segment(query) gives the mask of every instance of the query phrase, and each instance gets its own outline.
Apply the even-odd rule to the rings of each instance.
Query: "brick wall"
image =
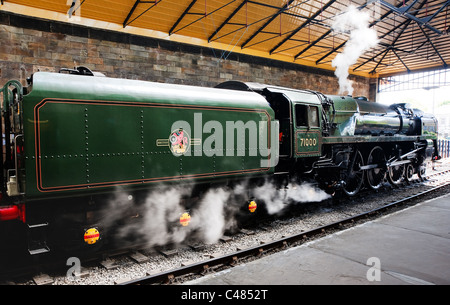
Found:
[[[57,71],[61,68],[71,68],[77,65],[86,66],[92,70],[102,72],[109,77],[113,77],[212,87],[224,81],[231,80],[258,82],[294,88],[316,90],[328,94],[338,94],[338,84],[333,72],[289,63],[233,53],[226,59],[220,59],[221,51],[203,47],[193,46],[145,37],[90,28],[75,25],[36,19],[4,12],[0,12],[0,85],[11,79],[19,79],[24,85],[27,77],[38,71]],[[369,95],[369,79],[361,77],[352,77],[356,95]]]

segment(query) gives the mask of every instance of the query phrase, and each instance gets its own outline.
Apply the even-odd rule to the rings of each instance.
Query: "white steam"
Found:
[[[257,199],[264,201],[267,211],[270,215],[281,213],[285,208],[294,203],[315,202],[319,202],[332,197],[322,190],[316,188],[310,184],[306,183],[300,185],[292,182],[288,184],[286,188],[276,189],[270,182],[266,182],[264,185],[255,189],[255,195]]]
[[[179,217],[183,214],[184,210],[180,204],[182,197],[186,190],[181,188],[170,188],[162,192],[160,191],[154,191],[146,198],[143,216],[144,221],[142,227],[140,227],[140,234],[146,238],[146,242],[150,245],[165,245],[168,241],[178,243],[184,240],[187,232],[181,227],[174,224],[178,224]]]
[[[350,37],[345,46],[343,52],[337,55],[332,62],[332,66],[336,67],[335,74],[339,79],[340,93],[341,94],[348,92],[349,96],[353,94],[352,82],[348,79],[350,66],[356,63],[359,57],[366,51],[371,48],[376,46],[378,42],[377,32],[373,29],[369,28],[369,21],[370,15],[366,12],[359,11],[354,5],[350,5],[345,13],[337,16],[332,26],[333,30],[339,33],[350,33]]]
[[[230,214],[236,213],[237,207],[228,203],[233,190],[221,188],[212,188],[205,192],[195,205],[189,212],[191,216],[191,220],[188,226],[184,227],[180,225],[180,216],[186,212],[184,200],[190,197],[192,189],[188,187],[174,186],[155,190],[148,193],[141,203],[137,203],[134,197],[119,189],[108,203],[106,208],[103,212],[103,225],[110,230],[116,226],[115,238],[123,243],[144,243],[150,246],[161,246],[173,243],[178,245],[193,235],[197,239],[208,244],[217,242],[223,235],[226,230],[233,228],[236,224],[234,217],[229,218]],[[235,187],[238,192],[240,187]]]
[[[117,227],[116,237],[122,241],[132,243],[137,240],[152,245],[164,245],[170,242],[180,242],[184,240],[186,236],[186,232],[180,227],[172,224],[177,224],[184,211],[181,204],[183,196],[190,194],[191,190],[179,187],[171,187],[150,192],[146,197],[139,207],[136,207],[136,199],[118,189],[114,198],[109,201],[107,208],[103,211],[105,227],[110,228]]]
[[[225,215],[225,209],[227,201],[229,198],[230,194],[223,189],[219,188],[220,189],[212,189],[208,191],[202,199],[199,205],[192,214],[192,221],[189,228],[193,230],[198,230],[198,238],[207,244],[212,244],[218,241],[228,227]]]
[[[138,200],[122,190],[118,190],[103,213],[103,225],[110,231],[114,231],[115,239],[123,244],[144,243],[150,246],[163,246],[169,244],[179,244],[187,240],[210,244],[215,243],[223,236],[226,231],[237,227],[237,218],[244,213],[249,217],[250,213],[248,210],[249,188],[246,181],[231,188],[210,188],[198,199],[190,210],[191,220],[188,226],[181,226],[180,217],[185,211],[185,199],[191,197],[192,188],[178,186],[168,187],[152,191],[144,198]],[[308,184],[297,185],[291,182],[286,188],[278,189],[272,183],[267,181],[262,186],[253,188],[250,191],[258,204],[258,209],[263,209],[263,202],[267,211],[270,215],[282,212],[289,204],[299,202],[318,202],[330,197],[326,193]]]

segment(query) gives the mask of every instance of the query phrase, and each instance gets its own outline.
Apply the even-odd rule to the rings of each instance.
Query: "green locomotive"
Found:
[[[119,189],[135,196],[165,185],[194,185],[200,189],[213,185],[228,185],[244,180],[256,181],[273,179],[282,184],[295,177],[312,177],[329,193],[341,192],[354,196],[365,184],[374,189],[380,188],[386,177],[395,185],[417,173],[422,176],[427,161],[437,158],[437,123],[435,119],[405,105],[386,107],[351,97],[329,96],[313,91],[299,90],[251,83],[227,82],[214,89],[101,77],[81,67],[61,73],[36,72],[28,81],[28,88],[15,81],[10,81],[2,89],[3,156],[0,163],[3,173],[0,177],[1,198],[0,207],[0,235],[6,235],[11,226],[23,226],[28,236],[26,244],[31,255],[50,251],[48,240],[77,240],[92,244],[98,240],[101,224],[95,214],[105,197]],[[246,199],[252,200],[250,190]],[[60,233],[66,229],[73,233]]]
[[[349,196],[353,196],[358,193],[364,184],[375,190],[380,189],[386,177],[392,185],[397,185],[406,180],[410,180],[416,172],[421,178],[424,174],[427,162],[438,159],[437,138],[437,120],[431,115],[426,114],[405,104],[396,104],[389,106],[368,102],[364,97],[357,98],[338,96],[327,96],[321,93],[307,90],[296,90],[251,83],[243,83],[230,81],[219,85],[218,87],[244,91],[256,92],[265,97],[275,111],[275,119],[280,122],[279,162],[275,169],[276,173],[284,172],[290,176],[296,174],[313,176],[320,184],[323,189],[332,194],[339,190]]]

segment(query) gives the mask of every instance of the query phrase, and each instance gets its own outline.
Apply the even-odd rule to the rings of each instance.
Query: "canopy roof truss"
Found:
[[[37,9],[58,14],[66,17],[80,16],[81,20],[93,20],[110,24],[120,25],[122,32],[132,28],[146,30],[159,38],[182,41],[222,49],[227,52],[239,52],[302,64],[319,68],[332,69],[331,62],[336,55],[343,50],[349,38],[349,33],[337,33],[331,28],[336,16],[342,14],[351,4],[370,15],[370,27],[378,32],[379,43],[364,53],[351,68],[351,73],[369,76],[383,76],[419,70],[447,68],[450,58],[450,19],[449,12],[450,0],[353,0],[188,0],[184,1],[174,0],[42,0],[0,0],[3,4],[0,9],[9,9],[8,4]]]

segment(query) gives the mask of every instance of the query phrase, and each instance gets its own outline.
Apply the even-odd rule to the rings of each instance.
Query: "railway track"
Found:
[[[167,284],[177,283],[192,279],[196,277],[235,266],[240,263],[256,259],[262,256],[285,249],[289,247],[297,246],[303,243],[347,228],[372,219],[377,218],[386,213],[399,210],[407,206],[416,204],[419,200],[423,200],[426,196],[430,195],[443,188],[450,186],[450,176],[444,180],[434,184],[436,185],[429,189],[392,202],[383,206],[325,225],[316,228],[308,231],[284,237],[274,241],[265,243],[221,256],[212,258],[175,269],[166,271],[121,283],[123,285],[144,285]],[[438,176],[445,175],[449,176],[450,170],[445,171],[429,175],[426,179],[433,183],[433,179]]]

